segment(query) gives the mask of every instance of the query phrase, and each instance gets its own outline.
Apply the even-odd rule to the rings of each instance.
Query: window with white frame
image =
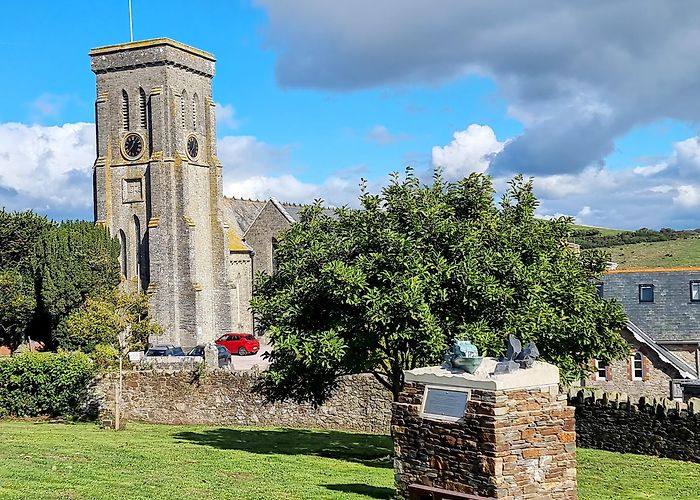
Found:
[[[644,371],[643,366],[643,355],[641,352],[637,351],[634,355],[632,359],[632,376],[633,380],[643,380]]]
[[[700,281],[691,281],[690,284],[690,298],[691,302],[700,302]]]
[[[596,380],[607,380],[607,374],[608,364],[601,360],[597,360],[595,361],[596,373]]]

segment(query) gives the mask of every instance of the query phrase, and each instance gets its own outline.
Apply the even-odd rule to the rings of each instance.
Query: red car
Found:
[[[250,354],[254,354],[258,352],[260,348],[260,343],[253,335],[242,333],[233,333],[222,335],[215,343],[224,347],[232,354],[236,354],[243,356]]]

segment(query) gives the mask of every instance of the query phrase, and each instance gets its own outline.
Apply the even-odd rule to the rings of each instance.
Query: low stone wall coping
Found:
[[[445,365],[420,368],[404,372],[406,382],[415,382],[423,384],[432,384],[493,391],[528,389],[532,388],[553,387],[557,388],[559,383],[559,371],[557,366],[545,362],[535,361],[532,367],[527,369],[521,369],[509,374],[494,374],[495,367],[498,362],[496,358],[484,358],[481,364],[473,375],[466,372],[449,368]]]

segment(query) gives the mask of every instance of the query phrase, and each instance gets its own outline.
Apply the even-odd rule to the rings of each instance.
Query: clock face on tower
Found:
[[[198,155],[198,141],[194,135],[190,135],[187,140],[187,154],[191,160],[195,160]]]
[[[130,160],[134,160],[139,158],[142,155],[144,148],[143,138],[139,134],[135,133],[131,133],[126,135],[123,141],[123,153],[126,158]]]

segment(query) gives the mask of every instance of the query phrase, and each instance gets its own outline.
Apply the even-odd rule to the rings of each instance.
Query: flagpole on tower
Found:
[[[128,1],[129,9],[129,17],[130,37],[130,41],[133,42],[133,33],[132,14],[132,1],[130,0]]]

